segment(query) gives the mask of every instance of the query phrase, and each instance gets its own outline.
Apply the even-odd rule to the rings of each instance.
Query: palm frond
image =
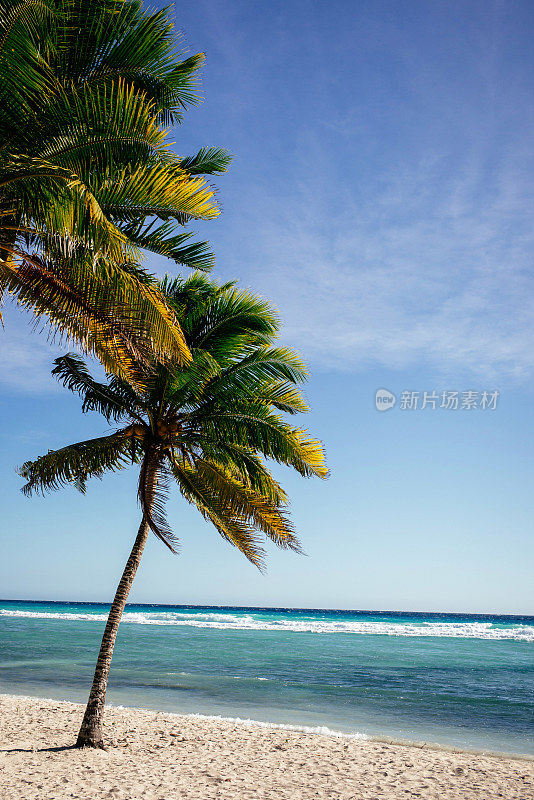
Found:
[[[223,295],[235,287],[235,282],[228,282],[221,285],[198,270],[185,278],[178,276],[171,277],[166,275],[161,282],[161,288],[167,299],[187,327],[189,339],[193,339],[194,324],[191,320],[197,320],[199,316],[208,312],[211,305]]]
[[[162,462],[157,460],[155,456],[146,456],[143,461],[139,478],[138,495],[143,515],[152,531],[173,553],[177,552],[177,538],[173,533],[168,524],[165,510],[169,489],[169,478],[167,470]]]
[[[207,220],[217,217],[220,212],[213,200],[214,190],[208,187],[202,177],[193,177],[176,165],[164,163],[157,163],[149,167],[143,166],[136,169],[124,169],[121,173],[108,175],[95,190],[104,212],[114,218],[128,222],[138,217],[158,216],[164,219],[184,214],[191,218]]]
[[[191,352],[192,359],[187,369],[175,370],[172,375],[168,374],[165,386],[165,398],[182,409],[195,408],[209,382],[221,373],[221,369],[219,363],[209,352],[201,349],[194,348]]]
[[[226,506],[212,489],[202,480],[197,471],[185,462],[181,464],[174,460],[171,464],[171,471],[179,486],[181,493],[187,501],[195,505],[205,519],[212,523],[222,537],[242,552],[248,560],[262,571],[264,567],[264,552],[254,528],[245,521],[233,509]]]
[[[168,145],[166,131],[157,124],[154,106],[148,102],[145,95],[119,79],[102,87],[97,93],[92,86],[83,85],[78,91],[60,92],[52,103],[47,105],[45,118],[39,127],[40,138],[35,156],[68,169],[90,184],[96,169],[108,169],[117,163],[121,168],[126,163],[140,163],[159,155],[166,157]]]
[[[140,420],[140,414],[145,410],[140,407],[140,401],[132,402],[131,394],[126,400],[124,393],[116,393],[110,385],[99,382],[93,379],[84,361],[77,355],[72,353],[55,359],[52,374],[68,389],[82,398],[82,413],[96,411],[103,415],[107,421],[118,421],[127,417]]]
[[[254,391],[254,398],[255,402],[263,403],[268,407],[273,407],[280,411],[291,414],[300,413],[306,413],[310,410],[308,405],[304,399],[300,390],[295,387],[291,382],[287,381],[266,380],[265,382],[258,384]]]
[[[192,242],[187,244],[193,235],[189,232],[176,233],[176,222],[168,220],[158,226],[152,218],[147,224],[144,220],[124,223],[120,227],[126,238],[136,246],[169,258],[178,264],[196,270],[209,271],[214,266],[214,256],[207,242]]]
[[[106,369],[136,381],[135,361],[145,362],[151,346],[157,359],[184,363],[189,354],[173,313],[154,284],[139,282],[129,266],[141,260],[143,249],[158,253],[186,266],[204,270],[212,266],[213,256],[206,242],[193,242],[191,234],[177,229],[193,219],[211,219],[219,214],[212,189],[201,175],[223,170],[229,159],[219,148],[205,148],[190,160],[171,153],[165,125],[180,119],[183,109],[199,100],[196,83],[203,54],[183,58],[169,9],[147,11],[140,0],[4,0],[0,8],[0,100],[4,114],[0,122],[0,246],[1,269],[0,294],[6,289],[39,318],[48,315],[52,330],[68,336],[84,350],[101,356]],[[107,292],[109,308],[99,305],[93,314],[89,301]],[[180,166],[183,159],[191,167],[189,171]],[[150,228],[153,216],[159,221]],[[122,284],[118,297],[114,290]]]
[[[48,33],[55,14],[52,4],[42,0],[4,0],[0,9],[0,101],[3,113],[0,122],[0,131],[4,139],[12,137],[23,114],[27,113],[29,105],[36,102],[49,92],[54,82],[52,72],[44,57],[48,54],[50,43]]]
[[[128,440],[119,433],[76,443],[54,451],[50,451],[34,461],[27,461],[18,470],[18,474],[28,482],[21,488],[24,494],[30,495],[36,492],[44,493],[58,489],[70,483],[84,494],[87,478],[92,477],[102,478],[105,473],[110,471],[115,472],[124,468],[132,461]]]
[[[292,402],[296,410],[303,410],[304,404],[299,392],[291,388],[293,384],[304,381],[307,373],[299,357],[287,348],[268,348],[248,347],[249,353],[221,371],[220,375],[213,378],[203,389],[202,399],[204,412],[211,408],[225,408],[247,398],[257,403],[261,399],[269,406],[284,405],[283,395],[285,389],[285,405],[290,409]],[[269,402],[269,386],[272,390],[272,398]]]
[[[301,546],[294,533],[294,529],[283,510],[268,498],[248,487],[231,474],[231,470],[225,468],[218,464],[205,459],[197,459],[195,465],[197,470],[198,478],[216,494],[220,502],[247,523],[267,536],[279,547],[283,549],[289,548],[297,552],[302,552]]]
[[[246,291],[240,291],[231,284],[219,288],[217,295],[206,296],[205,302],[183,310],[185,331],[191,346],[209,350],[217,359],[234,361],[245,353],[247,347],[255,347],[269,344],[279,328],[279,320],[267,302]],[[177,286],[174,290],[165,286],[171,303],[180,313],[182,304],[181,287]],[[187,294],[191,289],[185,284],[184,289]]]
[[[88,299],[85,286],[83,290],[69,284],[36,258],[27,258],[20,266],[6,261],[0,263],[0,287],[14,298],[19,306],[31,312],[35,319],[43,318],[49,329],[52,337],[59,336],[74,342],[83,352],[98,355],[107,371],[115,371],[137,384],[141,377],[138,366],[147,356],[138,346],[133,325],[127,323],[128,308],[116,306],[117,317],[113,314],[114,308],[104,308],[97,298]]]
[[[205,59],[204,53],[198,53],[183,60],[174,66],[170,72],[165,75],[166,93],[163,99],[162,117],[165,125],[182,119],[181,111],[190,106],[198,105],[201,100],[197,88],[199,83],[197,74]]]
[[[0,286],[10,292],[20,306],[32,312],[35,317],[47,319],[52,335],[62,336],[73,342],[85,352],[97,355],[108,372],[114,372],[137,385],[156,353],[162,360],[183,361],[191,357],[174,313],[168,307],[157,288],[138,280],[135,269],[127,274],[110,264],[111,275],[98,277],[86,262],[75,263],[72,259],[66,276],[55,266],[33,258],[23,262],[21,266],[0,261]]]
[[[206,459],[211,463],[218,464],[246,486],[278,506],[286,506],[289,501],[288,495],[278,481],[276,481],[260,456],[251,448],[222,439],[215,441],[198,433],[196,438],[198,449],[202,454],[202,458]]]
[[[74,248],[82,246],[90,249],[92,255],[107,256],[119,264],[136,257],[138,252],[136,248],[112,221],[105,216],[95,196],[79,178],[66,168],[33,156],[2,154],[0,161],[0,189],[5,199],[1,211],[0,238],[5,238],[6,225],[5,218],[12,220],[16,208],[21,235],[31,234],[36,241],[53,243],[69,255]]]
[[[232,160],[232,156],[225,150],[221,148],[201,148],[196,155],[181,159],[180,164],[181,168],[193,175],[207,175],[220,174],[226,172]]]
[[[306,430],[290,426],[278,416],[269,411],[264,405],[252,403],[235,403],[233,408],[210,410],[205,414],[201,411],[191,413],[188,418],[188,434],[194,442],[197,429],[213,441],[223,438],[231,442],[248,446],[279,463],[291,466],[304,476],[315,475],[325,479],[328,475],[322,444],[319,440],[310,437]]]

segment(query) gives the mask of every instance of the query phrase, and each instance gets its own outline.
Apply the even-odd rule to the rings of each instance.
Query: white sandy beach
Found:
[[[106,712],[107,751],[71,749],[81,718],[82,706],[73,703],[0,695],[0,797],[4,800],[66,800],[71,798],[129,800],[210,800],[217,797],[227,800],[303,800],[314,797],[336,800],[399,800],[413,797],[467,800],[495,800],[499,798],[534,799],[534,760],[452,751],[426,746],[405,745],[266,728],[242,723],[130,709],[108,708]]]

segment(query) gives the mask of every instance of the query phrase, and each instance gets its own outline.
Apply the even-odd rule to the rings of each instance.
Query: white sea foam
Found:
[[[197,713],[192,713],[178,714],[171,712],[162,711],[158,712],[170,717],[184,717],[195,719],[231,723],[238,725],[243,725],[254,727],[302,732],[349,739],[368,740],[370,737],[366,734],[358,732],[354,733],[348,733],[329,728],[328,726],[310,726],[285,723],[278,723],[255,720],[248,718],[232,717],[228,717],[220,715],[208,715]],[[120,705],[109,704],[109,707],[125,710],[133,710],[152,711],[149,709],[134,709]]]
[[[185,626],[226,630],[248,630],[327,634],[359,634],[408,637],[445,637],[534,642],[534,626],[525,624],[513,623],[495,625],[491,621],[455,622],[433,621],[383,621],[354,618],[342,620],[320,619],[309,617],[294,618],[289,616],[268,618],[247,613],[243,614],[195,612],[125,612],[122,621],[127,624],[166,626]],[[106,622],[107,614],[70,612],[27,611],[14,609],[0,609],[0,616],[5,617],[67,621]]]
[[[255,727],[304,732],[343,738],[365,740],[369,738],[365,733],[346,733],[332,729],[327,726],[310,726],[268,722],[253,720],[248,718],[244,719],[239,717],[226,717],[215,715],[187,714],[188,717],[227,722]]]

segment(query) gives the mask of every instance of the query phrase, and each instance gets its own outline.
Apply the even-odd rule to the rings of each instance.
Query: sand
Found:
[[[504,798],[534,800],[534,764],[532,760],[368,740],[346,738],[259,727],[243,723],[131,709],[108,708],[106,712],[106,751],[71,749],[81,718],[82,706],[73,703],[0,695],[0,800],[66,800],[70,798],[128,800],[287,800],[322,798],[341,800],[403,800],[407,798],[481,800]]]

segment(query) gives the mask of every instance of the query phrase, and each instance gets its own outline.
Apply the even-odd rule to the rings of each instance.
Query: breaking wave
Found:
[[[293,618],[289,615],[268,618],[251,614],[166,612],[127,612],[123,614],[122,622],[128,624],[167,626],[184,626],[225,630],[244,630],[328,634],[349,634],[412,637],[447,637],[534,642],[534,625],[503,623],[497,624],[487,621],[462,621],[456,622],[434,621],[385,621],[358,619],[321,619],[310,617]],[[105,622],[108,614],[73,612],[28,611],[13,609],[0,609],[0,617],[36,619],[62,621]]]

